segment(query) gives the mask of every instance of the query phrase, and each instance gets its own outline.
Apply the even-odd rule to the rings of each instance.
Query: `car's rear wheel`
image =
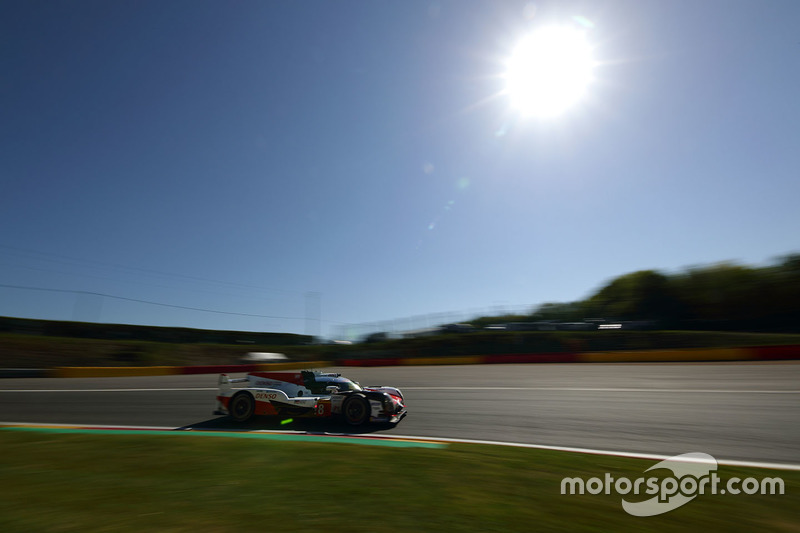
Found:
[[[247,392],[239,392],[231,398],[228,408],[229,413],[232,418],[238,422],[244,422],[248,420],[253,416],[255,409],[255,401],[252,395]]]
[[[342,412],[345,420],[348,424],[356,426],[363,424],[369,420],[371,408],[369,402],[365,396],[361,394],[352,394],[346,398],[342,406]]]

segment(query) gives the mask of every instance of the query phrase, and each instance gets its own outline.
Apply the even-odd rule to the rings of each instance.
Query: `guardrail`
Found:
[[[336,366],[359,367],[442,365],[493,364],[536,364],[559,363],[702,362],[800,360],[800,345],[768,346],[725,348],[703,348],[659,350],[511,354],[466,356],[418,357],[374,359],[345,359],[333,361],[302,361],[240,365],[164,366],[142,367],[59,367],[51,369],[0,369],[0,378],[34,378],[49,377],[66,378],[89,377],[122,377],[238,373]]]
[[[628,362],[698,362],[800,360],[800,344],[791,346],[771,346],[736,348],[708,348],[626,351],[535,353],[523,354],[508,354],[462,357],[462,356],[431,358],[347,359],[338,361],[338,366],[360,366],[364,367],[414,365],[483,364],[565,363],[605,363]]]

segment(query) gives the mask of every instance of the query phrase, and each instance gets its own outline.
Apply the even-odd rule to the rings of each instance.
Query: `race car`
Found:
[[[340,416],[349,424],[355,426],[370,422],[396,424],[406,415],[407,411],[401,391],[395,387],[377,386],[363,387],[357,383],[336,373],[327,373],[305,370],[298,372],[253,372],[240,379],[231,379],[225,374],[219,375],[218,405],[214,415],[228,415],[238,422],[245,422],[255,415],[322,418]],[[246,383],[245,388],[232,388],[231,383]]]

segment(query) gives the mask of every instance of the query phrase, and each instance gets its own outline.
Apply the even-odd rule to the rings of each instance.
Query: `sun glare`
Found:
[[[522,114],[543,117],[554,117],[564,112],[580,100],[591,80],[594,63],[591,49],[582,30],[553,26],[536,30],[521,40],[514,50],[507,64],[506,81],[506,90],[514,107]]]

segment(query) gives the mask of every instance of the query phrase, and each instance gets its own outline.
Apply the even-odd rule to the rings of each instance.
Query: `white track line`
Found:
[[[78,392],[82,393],[87,392],[148,392],[159,391],[157,392],[170,391],[217,391],[218,387],[208,387],[206,388],[142,388],[120,389],[0,389],[0,393],[63,393]]]
[[[603,450],[584,448],[569,447],[492,441],[431,437],[424,437],[392,435],[391,438],[414,440],[431,440],[452,443],[479,444],[505,446],[577,453],[654,460],[664,460],[674,456],[630,452]],[[733,460],[724,460],[717,460],[718,464],[729,466],[800,471],[800,464],[760,462]]]
[[[665,455],[618,451],[521,443],[436,437],[413,436],[378,434],[360,434],[318,433],[324,435],[406,440],[429,441],[449,443],[491,445],[556,451],[597,455],[661,461],[673,457]],[[187,431],[192,432],[215,431],[225,432],[227,430],[209,430],[201,428],[196,430],[154,426],[135,426],[113,425],[83,424],[51,424],[12,422],[0,422],[0,429],[4,426],[53,427],[74,428],[87,427],[99,429],[115,429],[173,431]],[[752,468],[800,471],[800,464],[780,463],[717,459],[717,463],[721,465]],[[316,434],[302,431],[285,430],[255,430],[253,433]]]
[[[753,390],[741,389],[737,390],[731,389],[670,389],[648,388],[604,388],[582,387],[400,387],[404,391],[489,391],[496,390],[558,392],[597,392],[620,393],[687,393],[710,394],[800,394],[800,390]],[[152,388],[96,389],[0,389],[0,393],[59,393],[82,392],[154,392],[177,391],[217,391],[218,387],[194,387],[192,388]]]
[[[661,393],[700,393],[737,394],[800,394],[800,390],[748,390],[744,389],[740,390],[720,389],[671,389],[649,388],[604,388],[582,387],[400,387],[402,391],[421,390],[464,391],[487,390],[549,391],[562,392],[591,392],[634,393],[646,393],[650,392]]]

